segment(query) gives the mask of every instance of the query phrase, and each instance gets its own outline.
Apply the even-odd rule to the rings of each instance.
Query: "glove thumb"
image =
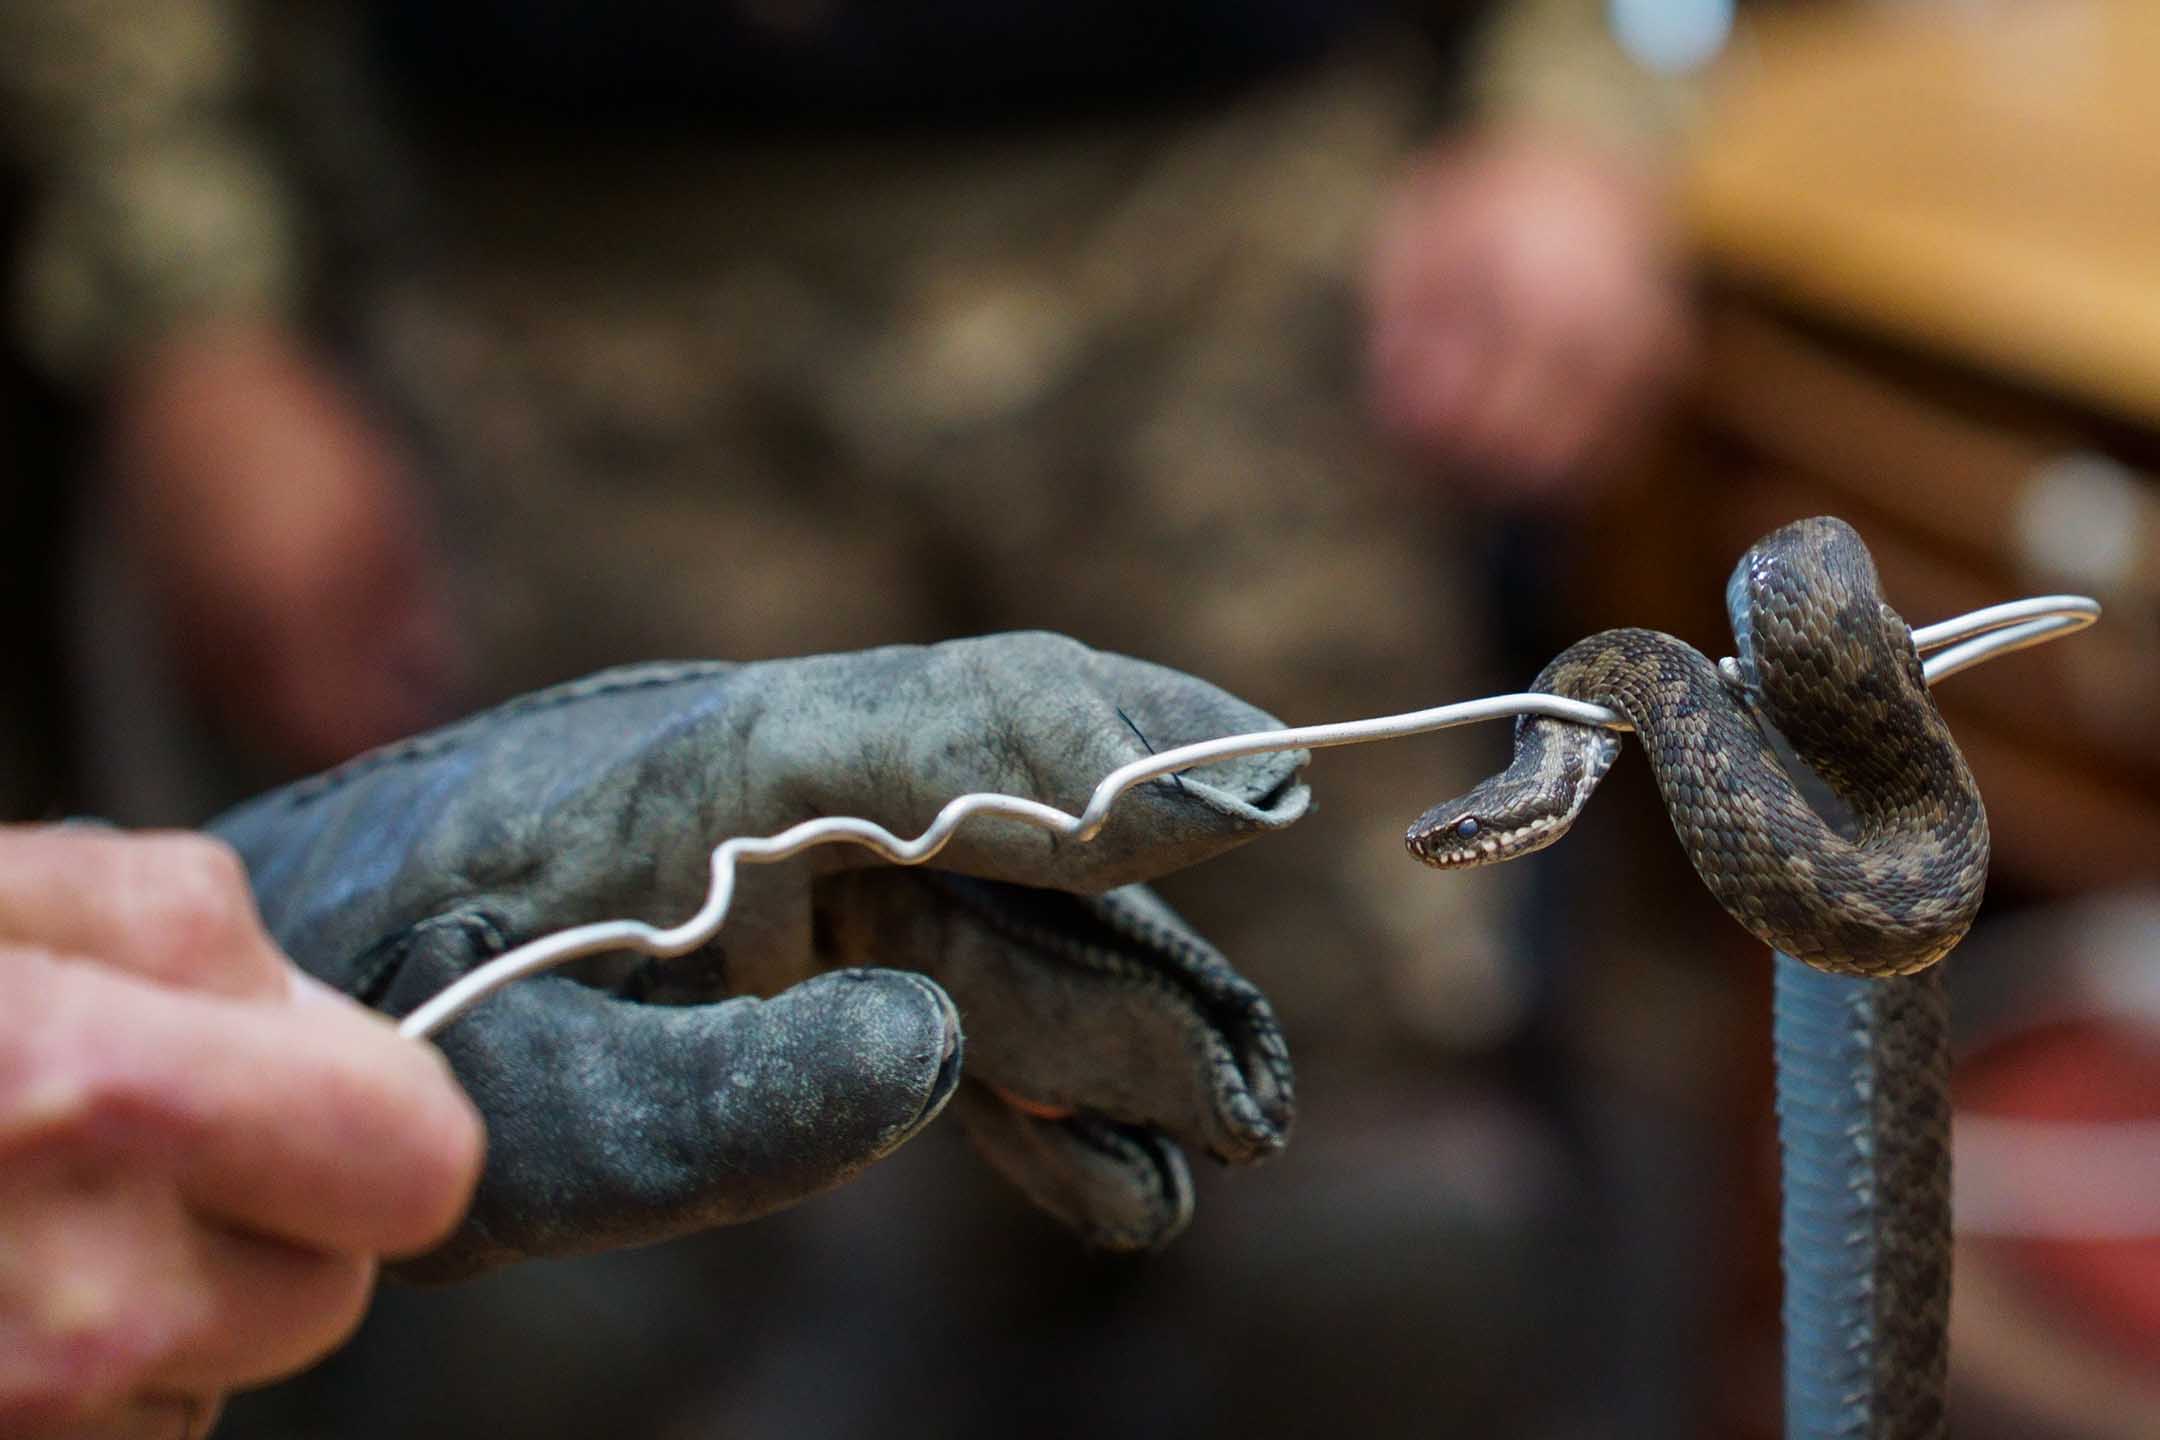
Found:
[[[960,1029],[955,1009],[939,986],[910,972],[856,969],[822,974],[774,997],[681,1006],[641,1005],[556,976],[508,987],[436,1037],[487,1122],[488,1160],[468,1220],[446,1245],[401,1267],[409,1279],[454,1280],[521,1259],[639,1245],[771,1213],[844,1182],[921,1131],[951,1097],[960,1073]],[[411,956],[385,1002],[392,1011],[411,1008],[448,977]]]

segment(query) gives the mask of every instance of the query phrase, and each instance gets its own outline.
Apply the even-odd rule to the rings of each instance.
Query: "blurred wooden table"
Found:
[[[1730,55],[1683,192],[1705,279],[1706,358],[1697,419],[1648,487],[1611,517],[1635,542],[1608,550],[1595,588],[1626,595],[1704,638],[1723,632],[1709,583],[1753,537],[1800,514],[1835,512],[1855,521],[1876,552],[1892,602],[1916,624],[2017,595],[2062,589],[2100,594],[2109,615],[2087,635],[1959,677],[1941,695],[1991,802],[2000,881],[2054,894],[2160,877],[2160,748],[2150,743],[2160,705],[2160,126],[2160,6],[2141,0],[1805,5],[1742,34]]]
[[[1758,28],[1736,52],[1693,171],[1689,208],[1704,250],[1721,269],[1795,302],[2149,424],[2160,424],[2160,8],[2146,0],[1939,0],[1935,3],[1835,5]]]

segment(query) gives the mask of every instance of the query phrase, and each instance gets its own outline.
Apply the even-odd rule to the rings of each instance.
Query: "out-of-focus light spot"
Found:
[[[1707,63],[1723,49],[1731,33],[1734,16],[1734,0],[1609,0],[1608,13],[1610,29],[1616,41],[1633,60],[1651,70],[1671,74],[1687,73]]]
[[[2112,457],[2088,451],[2076,451],[2052,458],[2035,471],[2024,486],[2012,516],[2013,532],[2024,571],[2054,583],[2073,582],[2105,592],[2123,585],[2134,576],[2143,545],[2146,510],[2140,479]]]

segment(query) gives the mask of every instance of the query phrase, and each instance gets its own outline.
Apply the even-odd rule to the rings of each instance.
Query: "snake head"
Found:
[[[1499,863],[1542,848],[1564,835],[1573,816],[1522,812],[1520,807],[1490,793],[1495,785],[1490,781],[1460,798],[1432,808],[1411,825],[1404,838],[1412,855],[1425,864],[1444,869]]]
[[[1436,868],[1449,869],[1500,863],[1547,847],[1566,833],[1618,753],[1620,739],[1609,730],[1540,718],[1520,726],[1514,760],[1506,770],[1485,780],[1460,797],[1429,809],[1406,831],[1406,846],[1415,858]]]

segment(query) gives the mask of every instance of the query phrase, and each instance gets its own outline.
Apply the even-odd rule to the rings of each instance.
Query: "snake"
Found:
[[[1789,523],[1748,548],[1724,591],[1737,653],[1718,664],[1679,638],[1646,628],[1613,629],[1579,640],[1545,666],[1530,688],[1616,710],[1643,746],[1674,830],[1701,880],[1731,917],[1776,953],[1775,1041],[1784,1168],[1788,1435],[1863,1435],[1882,1440],[1941,1436],[1950,1272],[1948,1022],[1939,963],[1966,933],[1982,900],[1989,852],[1987,818],[1972,774],[1931,697],[1910,628],[1883,598],[1875,564],[1857,531],[1835,516]],[[1623,746],[1615,729],[1525,714],[1507,768],[1421,815],[1405,835],[1410,853],[1425,864],[1452,870],[1509,861],[1555,843],[1573,823]]]

